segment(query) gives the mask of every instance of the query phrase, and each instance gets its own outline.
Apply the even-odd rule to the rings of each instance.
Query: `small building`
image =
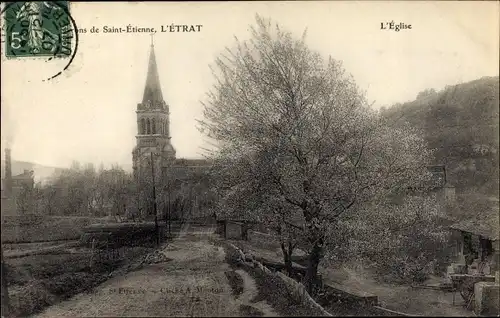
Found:
[[[469,273],[475,273],[489,275],[494,275],[499,269],[499,259],[500,255],[499,240],[499,215],[498,206],[484,216],[466,220],[456,223],[450,226],[456,241],[456,259],[457,263],[465,265],[465,270]]]
[[[499,290],[500,290],[498,278],[500,260],[499,237],[500,226],[499,225],[499,214],[498,205],[496,208],[492,208],[488,213],[484,213],[475,218],[462,221],[450,226],[456,241],[456,257],[455,261],[448,269],[448,274],[455,288],[461,291],[462,296],[466,302],[467,308],[473,308],[476,314],[482,316],[498,315],[499,306]]]
[[[225,238],[230,239],[244,239],[246,231],[245,231],[243,222],[231,221],[226,221],[225,224]]]
[[[23,173],[13,176],[12,173],[12,167],[11,152],[10,148],[5,148],[5,177],[2,181],[1,202],[1,211],[2,215],[15,215],[29,213],[33,212],[32,191],[34,188],[34,171],[25,168]]]
[[[220,234],[227,239],[232,239],[241,240],[239,239],[248,240],[248,231],[254,228],[260,224],[254,220],[251,220],[243,218],[230,218],[225,216],[217,215],[216,218],[217,228],[216,232]]]
[[[10,180],[6,179],[2,184],[2,215],[14,215],[28,213],[32,213],[32,205],[33,203],[31,194],[34,188],[34,171],[26,170],[21,174],[11,177]]]
[[[242,239],[246,240],[247,238],[249,226],[248,222],[241,220],[217,219],[217,233],[221,234],[224,238],[229,239],[241,240]]]
[[[31,189],[35,188],[34,187],[34,171],[32,170],[24,169],[23,173],[20,174],[12,177],[12,187],[15,193],[21,189],[25,187]]]

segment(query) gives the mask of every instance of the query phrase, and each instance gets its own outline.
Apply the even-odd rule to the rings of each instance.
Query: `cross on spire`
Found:
[[[151,45],[153,48],[154,44],[154,33],[150,33],[151,39]]]

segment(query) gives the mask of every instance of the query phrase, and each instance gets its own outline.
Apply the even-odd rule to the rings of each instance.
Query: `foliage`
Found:
[[[264,300],[270,304],[277,313],[283,316],[320,316],[323,314],[316,308],[311,308],[305,305],[290,293],[285,281],[275,274],[267,274],[256,267],[245,266],[239,261],[240,255],[237,249],[231,244],[219,241],[214,244],[221,244],[225,251],[225,260],[233,270],[240,268],[244,270],[254,279],[258,289],[258,294],[249,302],[256,303]]]
[[[436,92],[434,89],[426,89],[423,91],[419,92],[416,98],[416,99],[420,99],[431,96],[437,93]]]
[[[166,174],[159,183],[158,187],[159,191],[158,201],[167,207],[170,206],[170,211],[172,219],[185,219],[198,216],[200,217],[209,215],[214,212],[214,206],[216,198],[210,185],[211,181],[211,177],[206,168],[200,169],[190,169],[185,167],[177,168]],[[175,170],[176,169],[182,169],[182,175]]]
[[[259,317],[264,316],[264,313],[260,310],[254,307],[249,305],[241,304],[240,307],[240,314],[241,312],[242,316],[253,317]]]
[[[105,210],[108,209],[118,214],[125,215],[124,206],[128,204],[128,198],[133,190],[131,177],[120,167],[114,166],[109,169],[104,169],[102,166],[97,172],[93,165],[89,164],[82,168],[78,162],[74,162],[70,168],[64,170],[58,174],[49,182],[43,185],[38,184],[36,187],[38,209],[49,215],[69,215],[92,216],[106,216],[109,212]]]
[[[375,268],[380,277],[399,282],[421,282],[428,278],[428,274],[433,274],[438,261],[441,257],[441,251],[446,245],[448,238],[448,232],[442,222],[442,212],[434,196],[420,197],[406,197],[402,204],[396,204],[391,203],[382,205],[368,206],[363,210],[358,211],[358,218],[349,224],[351,234],[349,247],[352,259],[356,259]]]
[[[297,296],[292,294],[286,282],[277,275],[273,274],[269,275],[257,268],[246,267],[245,269],[251,277],[255,280],[258,290],[258,294],[250,301],[256,303],[264,300],[269,303],[276,312],[281,316],[289,317],[296,316],[304,316],[308,317],[325,316],[317,307],[312,307],[302,301],[298,301]]]
[[[22,215],[32,211],[33,207],[34,192],[33,188],[28,185],[23,183],[19,194],[16,198],[16,203],[18,212]]]
[[[243,279],[240,274],[233,270],[229,270],[231,271],[225,271],[225,275],[228,281],[228,282],[231,287],[232,293],[236,298],[242,294],[244,290],[244,283]]]
[[[152,209],[153,203],[153,181],[150,173],[140,177],[138,184],[134,181],[131,175],[115,164],[106,170],[102,165],[97,171],[92,164],[82,165],[75,161],[71,167],[54,176],[51,181],[43,185],[38,184],[35,188],[37,207],[43,214],[54,215],[100,216],[117,215],[131,217],[135,219],[143,219],[149,215],[153,215]],[[191,170],[187,167],[181,167],[179,172],[175,167],[163,174],[159,168],[154,181],[157,206],[157,211],[161,214],[166,214],[169,204],[172,219],[188,218],[190,213],[199,210],[209,211],[214,203],[215,197],[209,187],[210,181],[205,171]],[[141,215],[136,215],[136,209],[140,209]]]
[[[284,235],[287,241],[298,238],[309,253],[308,281],[312,282],[328,241],[328,233],[332,232],[343,214],[352,208],[421,183],[429,175],[424,172],[430,153],[416,131],[408,126],[390,127],[369,106],[351,76],[347,75],[340,62],[330,58],[326,61],[317,53],[307,48],[304,36],[298,41],[290,34],[257,17],[258,28],[252,29],[252,39],[242,43],[237,40],[237,47],[218,58],[214,72],[217,82],[204,105],[205,120],[201,122],[202,131],[217,142],[218,149],[213,155],[217,162],[220,174],[219,187],[229,214],[242,213],[266,222],[271,226],[279,224],[278,233]]]
[[[499,163],[498,158],[499,132],[499,77],[485,77],[480,79],[469,82],[447,87],[440,91],[407,103],[396,105],[384,111],[384,116],[395,124],[408,123],[422,131],[422,135],[434,151],[434,164],[446,164],[449,176],[459,191],[468,191],[472,190],[487,195],[498,195]]]

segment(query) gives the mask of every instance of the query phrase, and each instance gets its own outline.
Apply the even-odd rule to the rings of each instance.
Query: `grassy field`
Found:
[[[90,252],[82,251],[75,253],[35,255],[18,258],[6,259],[6,274],[10,304],[10,312],[13,317],[26,316],[39,312],[44,308],[84,291],[90,290],[110,277],[110,273],[135,258],[144,255],[153,249],[138,246],[133,248],[125,248],[123,256],[120,260],[104,260],[95,262],[91,268],[90,263]]]

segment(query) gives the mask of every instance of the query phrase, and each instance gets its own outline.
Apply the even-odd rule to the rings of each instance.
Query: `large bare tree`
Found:
[[[214,140],[217,148],[213,155],[220,166],[221,184],[229,213],[250,213],[287,226],[278,230],[286,233],[282,242],[287,242],[289,255],[299,240],[308,253],[307,288],[312,291],[318,268],[333,229],[337,226],[340,218],[358,205],[415,185],[425,176],[425,168],[429,154],[423,141],[416,132],[407,127],[390,128],[368,104],[352,77],[346,73],[340,62],[330,57],[325,61],[320,54],[307,47],[305,33],[299,40],[267,20],[257,17],[257,26],[252,29],[252,39],[242,42],[236,39],[236,45],[218,58],[213,69],[216,83],[204,103],[204,118],[200,123],[201,130]]]

